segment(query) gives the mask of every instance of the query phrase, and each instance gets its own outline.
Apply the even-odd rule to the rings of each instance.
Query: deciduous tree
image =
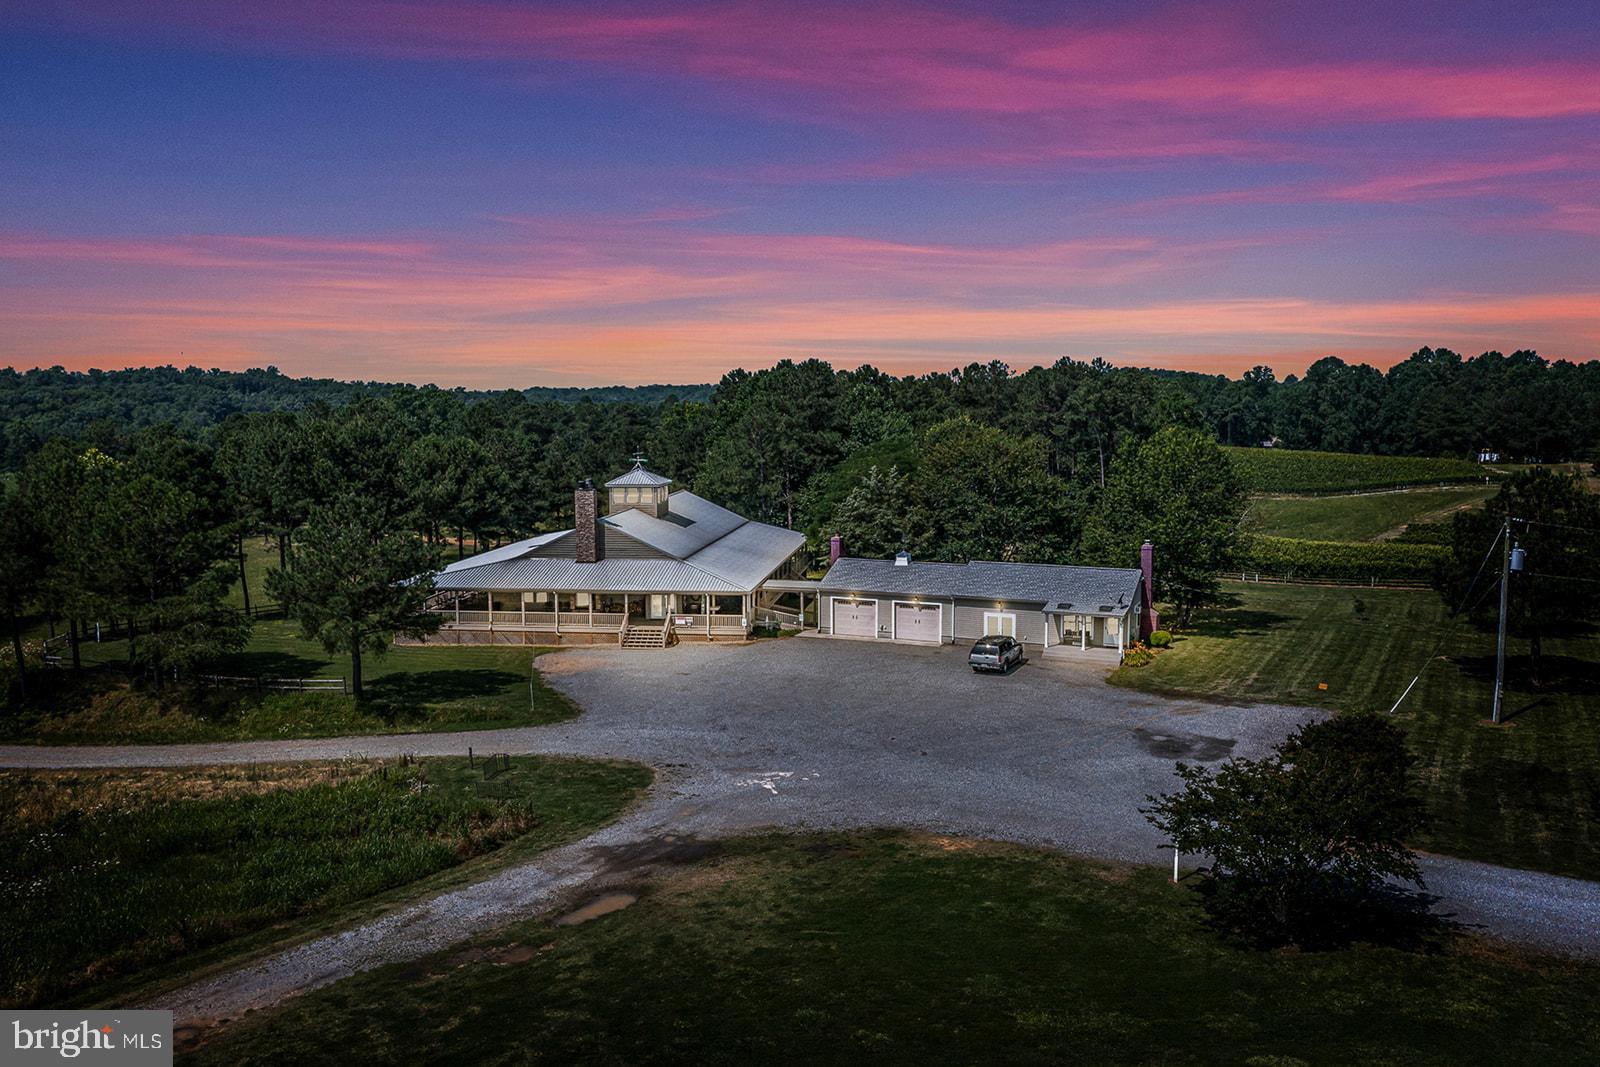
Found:
[[[1170,426],[1137,445],[1123,448],[1085,533],[1085,553],[1105,566],[1135,566],[1140,544],[1148,538],[1158,547],[1155,596],[1176,606],[1178,626],[1188,625],[1195,608],[1214,599],[1219,592],[1218,576],[1235,558],[1239,541],[1238,529],[1247,495],[1226,454],[1202,431]]]
[[[1416,859],[1405,843],[1420,826],[1422,806],[1409,785],[1412,760],[1400,729],[1373,713],[1343,715],[1300,728],[1264,759],[1231,759],[1215,769],[1178,763],[1175,771],[1184,784],[1179,792],[1151,798],[1145,818],[1185,852],[1205,855],[1205,907],[1220,924],[1255,941],[1318,944],[1341,940],[1358,929],[1384,899],[1387,881],[1423,885]]]

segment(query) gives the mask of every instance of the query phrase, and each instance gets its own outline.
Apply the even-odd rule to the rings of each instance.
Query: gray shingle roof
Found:
[[[1109,568],[979,561],[961,564],[916,561],[900,567],[894,561],[845,557],[835,562],[820,583],[820,591],[836,593],[883,593],[1044,604],[1048,610],[1084,614],[1120,614],[1137,601],[1141,572],[1134,568]]]
[[[644,469],[642,465],[636,464],[631,470],[605,483],[605,488],[626,487],[657,487],[671,484],[671,479],[654,473]]]

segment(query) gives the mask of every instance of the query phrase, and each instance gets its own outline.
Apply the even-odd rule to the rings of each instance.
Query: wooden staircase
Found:
[[[669,646],[671,635],[670,626],[666,624],[659,626],[635,626],[625,623],[620,633],[619,644],[624,649],[662,649]]]

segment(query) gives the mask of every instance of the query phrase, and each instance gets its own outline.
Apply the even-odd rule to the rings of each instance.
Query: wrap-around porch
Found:
[[[664,636],[713,638],[746,635],[750,628],[752,596],[669,592],[647,593],[564,591],[468,591],[440,592],[430,601],[429,608],[443,616],[445,631],[531,633],[554,635],[614,635],[622,641],[630,630],[661,630]]]

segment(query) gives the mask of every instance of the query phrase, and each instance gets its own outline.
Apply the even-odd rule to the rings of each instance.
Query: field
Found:
[[[330,914],[515,844],[518,856],[572,840],[624,812],[650,780],[650,771],[638,765],[540,757],[518,757],[509,771],[487,778],[482,760],[444,759],[389,765],[369,761],[158,771],[0,772],[0,803],[9,815],[0,834],[0,890],[6,918],[0,932],[0,999],[13,1006],[95,998],[108,983],[126,980],[269,927],[281,939],[295,920]]]
[[[1225,944],[1201,922],[1192,895],[1152,869],[1115,867],[1012,846],[886,833],[735,839],[711,859],[631,888],[639,902],[578,926],[539,919],[425,960],[364,974],[237,1022],[191,1056],[197,1064],[345,1063],[357,1048],[366,1059],[423,1063],[605,1062],[746,1064],[784,1061],[838,1063],[1421,1063],[1593,1062],[1600,1057],[1600,1029],[1592,1009],[1600,990],[1600,966],[1530,956],[1473,939],[1445,942],[1431,952],[1365,947],[1311,953],[1250,951]]]
[[[1244,528],[1254,534],[1324,541],[1361,541],[1385,539],[1397,535],[1406,524],[1421,522],[1445,522],[1457,511],[1479,505],[1493,494],[1494,487],[1478,485],[1441,489],[1419,489],[1332,496],[1258,496],[1251,500]]]
[[[1440,597],[1429,591],[1348,589],[1227,583],[1234,605],[1199,616],[1195,628],[1146,666],[1121,668],[1111,676],[1115,684],[1222,700],[1271,701],[1339,709],[1388,710],[1420,668],[1428,668],[1396,718],[1410,734],[1432,824],[1415,843],[1419,847],[1506,865],[1600,879],[1600,688],[1600,642],[1588,634],[1545,640],[1543,688],[1531,686],[1526,644],[1512,641],[1508,657],[1506,727],[1485,726],[1492,696],[1494,636],[1462,622],[1433,662],[1428,659],[1448,624]]]
[[[1471,461],[1449,458],[1386,456],[1260,448],[1228,447],[1224,448],[1251,493],[1332,493],[1456,482],[1483,482],[1486,469]]]

